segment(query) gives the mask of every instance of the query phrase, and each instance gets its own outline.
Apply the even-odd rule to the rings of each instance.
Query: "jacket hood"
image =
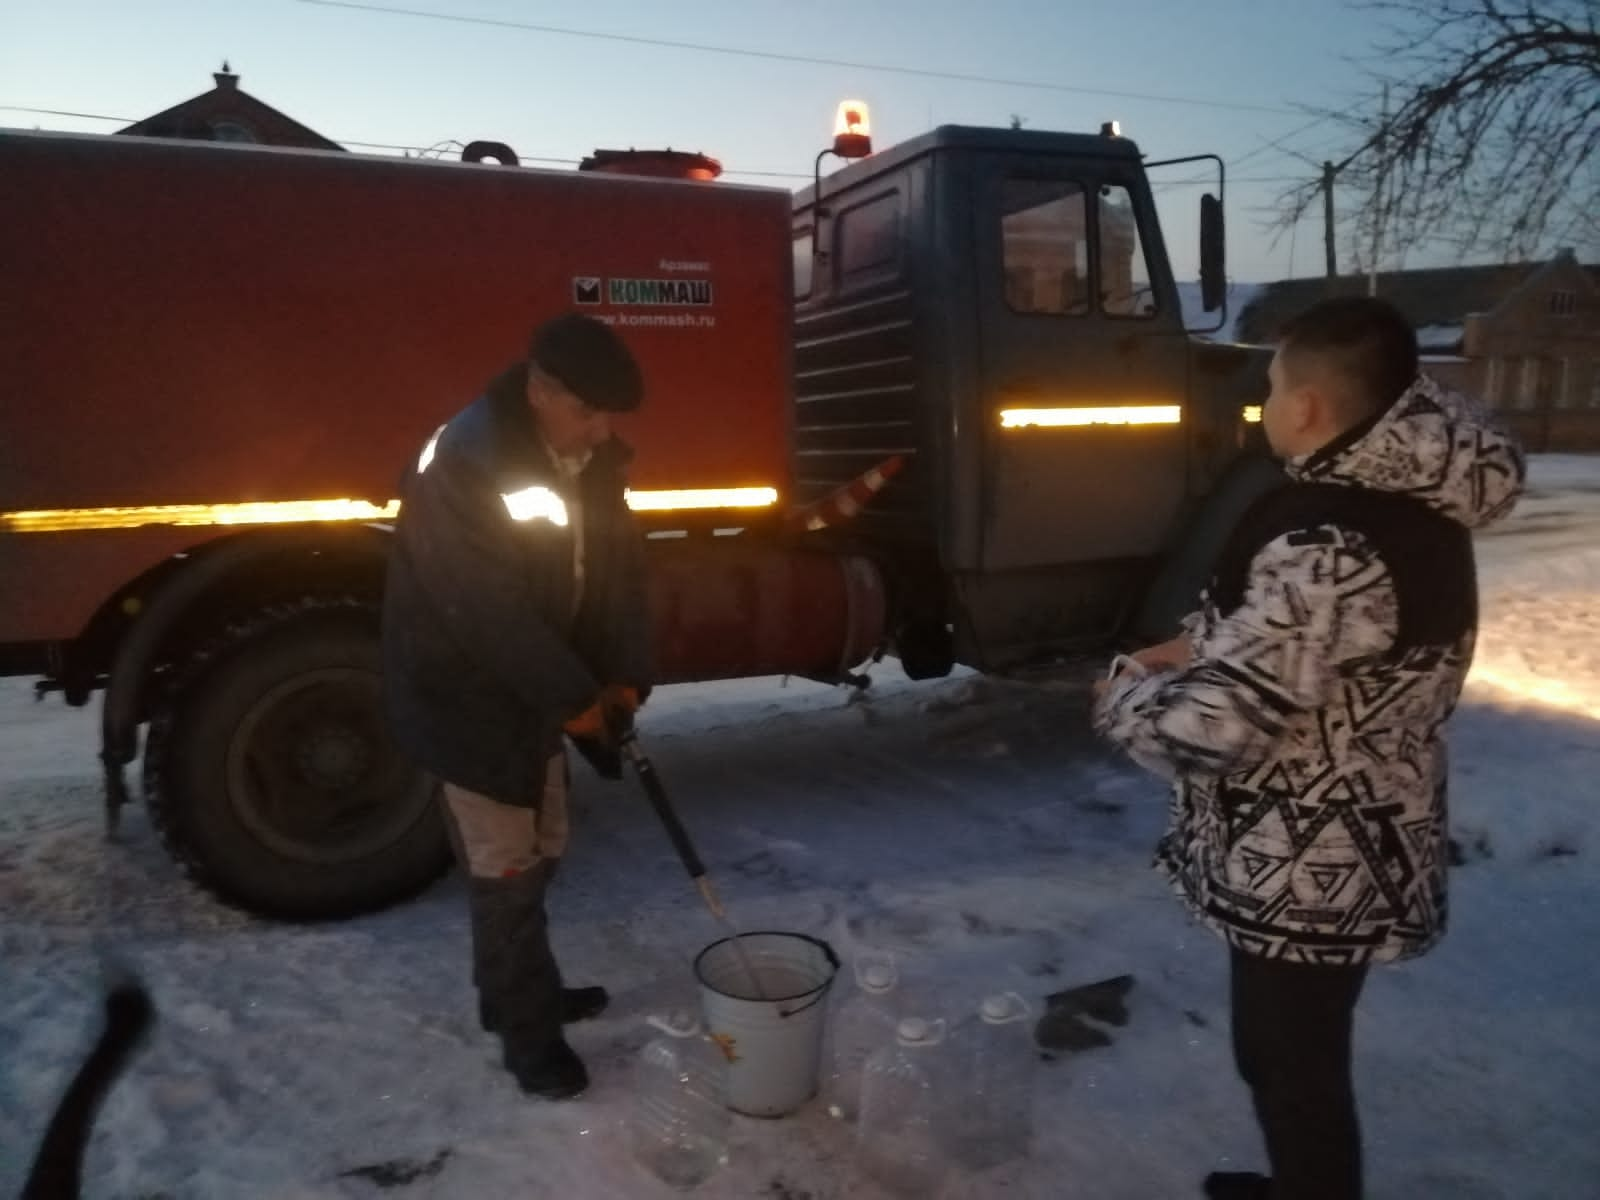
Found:
[[[1519,445],[1487,410],[1423,374],[1385,412],[1362,424],[1315,453],[1287,462],[1287,473],[1296,481],[1340,483],[1415,497],[1468,529],[1484,528],[1508,515],[1523,491],[1526,475],[1525,457]]]

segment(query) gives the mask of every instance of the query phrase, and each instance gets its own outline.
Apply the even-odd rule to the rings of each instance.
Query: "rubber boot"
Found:
[[[503,1043],[503,1062],[525,1092],[554,1099],[576,1096],[588,1085],[587,1071],[561,1035],[562,991],[559,970],[549,945],[544,897],[551,869],[545,864],[510,879],[471,879],[469,883],[475,965],[481,1001]]]
[[[560,1020],[563,1025],[577,1023],[595,1018],[605,1011],[609,1004],[609,992],[602,986],[585,986],[573,988],[562,987],[560,997]],[[479,991],[478,1016],[481,1027],[487,1032],[493,1033],[498,1032],[500,1023],[497,1011],[486,995]],[[475,967],[473,983],[477,983],[478,975]]]
[[[499,1033],[503,1020],[494,996],[482,985],[486,957],[492,953],[493,939],[477,936],[479,922],[476,916],[473,921],[472,952],[473,961],[472,976],[474,986],[478,993],[478,1020],[484,1032]],[[562,1024],[576,1023],[598,1017],[609,1005],[609,993],[600,985],[573,988],[562,988],[560,992],[560,1020]],[[558,858],[540,864],[537,870],[543,874],[543,888],[547,890],[559,864]],[[469,877],[469,884],[484,883],[492,885],[506,882],[502,880],[474,880]],[[495,888],[484,889],[488,895],[494,896]],[[453,821],[447,823],[454,837]],[[458,851],[458,857],[465,862],[464,855]],[[497,902],[492,899],[488,901],[491,906]]]

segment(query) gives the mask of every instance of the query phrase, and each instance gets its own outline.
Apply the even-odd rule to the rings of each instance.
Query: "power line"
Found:
[[[1158,193],[1169,191],[1179,187],[1207,185],[1215,181],[1215,175],[1195,176],[1178,180],[1152,182],[1151,188],[1153,192]],[[1246,176],[1242,177],[1226,176],[1227,185],[1243,184],[1288,183],[1302,182],[1302,176]]]
[[[793,179],[810,181],[815,177],[810,173],[773,170],[747,170],[725,169],[724,174],[755,177]]]
[[[137,123],[137,118],[59,109],[14,105],[0,105],[0,111],[55,116],[129,124]],[[445,145],[461,145],[458,139],[450,139],[427,146],[416,144],[381,143],[342,138],[336,138],[337,143],[346,146],[426,154]],[[810,181],[814,176],[805,172],[758,169],[725,169],[724,174],[737,176],[805,180]],[[576,158],[519,154],[519,161],[576,167],[582,161]]]
[[[1076,86],[1036,80],[1024,80],[883,63],[868,63],[824,57],[580,29],[343,0],[299,0],[305,4],[392,16],[403,16],[456,23],[695,52],[830,67],[988,85],[1228,110],[1282,114],[1298,114],[1300,110],[1257,104]]]
[[[137,119],[99,114],[44,108],[10,105],[0,105],[0,111],[10,111],[38,115],[49,115],[94,120],[135,123]]]
[[[1297,137],[1329,119],[1328,117],[1319,116],[1287,133],[1243,155],[1232,164],[1236,168],[1265,153],[1280,149],[1290,140]],[[1293,154],[1292,150],[1285,153]]]
[[[33,115],[48,115],[131,124],[137,123],[138,118],[18,105],[0,105],[0,111],[17,112]],[[346,146],[426,154],[448,144],[462,145],[457,138],[427,145],[371,142],[344,138],[334,138],[340,144]],[[807,172],[766,169],[748,169],[726,168],[723,173],[727,175],[757,178],[811,180],[814,176]],[[575,158],[522,154],[518,152],[519,161],[576,167],[581,160]],[[1279,183],[1298,182],[1299,176],[1229,177],[1229,183]],[[1210,176],[1159,182],[1152,186],[1158,192],[1185,185],[1197,185],[1209,182]]]
[[[128,124],[136,124],[140,118],[39,107],[16,105],[0,105],[0,111],[25,113],[31,115],[45,115]],[[349,139],[339,139],[342,145],[389,150],[421,152],[429,148],[417,145],[366,142]]]

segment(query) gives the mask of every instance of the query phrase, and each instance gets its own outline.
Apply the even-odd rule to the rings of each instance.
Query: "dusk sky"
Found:
[[[1005,126],[1015,114],[1030,128],[1092,131],[1113,117],[1152,159],[1214,151],[1228,160],[1229,275],[1244,282],[1321,272],[1321,213],[1272,246],[1263,215],[1288,181],[1315,174],[1315,163],[1340,145],[1339,130],[1307,115],[1302,106],[1346,105],[1370,89],[1363,65],[1380,30],[1373,17],[1333,0],[1120,0],[858,1],[644,0],[419,0],[345,5],[317,0],[7,0],[0,46],[0,125],[103,132],[161,110],[211,87],[211,73],[227,58],[246,91],[356,151],[487,138],[508,142],[523,158],[575,161],[596,147],[661,146],[706,151],[722,160],[732,181],[793,188],[806,182],[841,98],[867,100],[879,148],[948,122]],[[1181,279],[1194,276],[1196,188],[1162,190],[1168,240]],[[686,43],[767,54],[849,61],[846,66],[696,50]],[[883,66],[983,77],[1007,82],[968,82],[888,71]],[[1157,182],[1193,176],[1187,168],[1156,175]],[[577,33],[677,42],[675,47]]]

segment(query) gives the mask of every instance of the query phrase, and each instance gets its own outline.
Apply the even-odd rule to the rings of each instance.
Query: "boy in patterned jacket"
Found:
[[[1145,766],[1175,781],[1170,827],[1157,850],[1157,864],[1194,915],[1228,941],[1234,1054],[1264,1137],[1272,1175],[1215,1172],[1204,1183],[1213,1200],[1356,1200],[1362,1193],[1361,1147],[1349,1065],[1353,1014],[1369,965],[1421,955],[1445,929],[1447,845],[1445,724],[1462,691],[1477,627],[1476,582],[1471,533],[1508,514],[1525,481],[1523,454],[1486,414],[1419,373],[1416,340],[1409,323],[1386,302],[1344,297],[1311,308],[1285,326],[1269,374],[1272,389],[1263,411],[1264,431],[1290,480],[1248,509],[1220,554],[1200,611],[1185,619],[1179,637],[1131,657],[1098,689],[1093,718],[1098,731]]]

